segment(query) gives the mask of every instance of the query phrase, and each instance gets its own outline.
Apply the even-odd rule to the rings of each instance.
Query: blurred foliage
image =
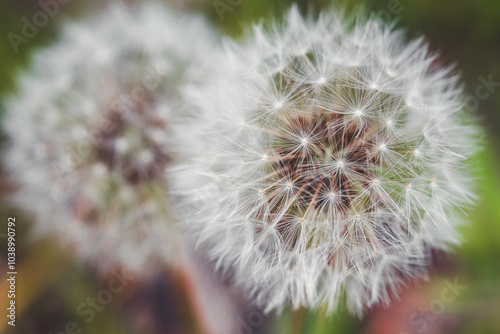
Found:
[[[476,114],[489,133],[485,139],[485,149],[472,161],[478,172],[478,206],[469,213],[470,223],[463,228],[463,243],[451,257],[444,260],[445,264],[437,262],[430,281],[429,294],[424,297],[428,304],[440,296],[443,282],[456,280],[467,287],[450,305],[446,305],[445,314],[457,320],[461,328],[454,328],[453,333],[475,334],[500,333],[500,222],[500,95],[497,91],[500,87],[500,0],[368,0],[363,1],[333,0],[295,0],[302,11],[316,14],[331,5],[352,8],[362,4],[369,11],[391,21],[396,20],[398,27],[404,28],[409,37],[425,35],[434,50],[442,54],[441,61],[446,64],[456,63],[462,74],[467,94],[479,102]],[[100,285],[94,274],[82,265],[69,262],[61,250],[46,242],[35,244],[29,242],[26,222],[30,219],[7,204],[8,192],[12,190],[3,172],[0,176],[1,191],[0,218],[2,222],[15,214],[18,218],[18,243],[19,291],[18,327],[6,329],[4,319],[0,325],[0,331],[7,333],[46,333],[62,331],[67,322],[76,317],[75,307],[88,296],[96,295]],[[5,0],[0,3],[0,69],[0,94],[14,92],[17,74],[28,66],[31,54],[39,48],[56,40],[58,23],[99,6],[97,1],[74,1],[62,6],[59,14],[53,19],[15,53],[7,37],[10,32],[20,34],[23,24],[22,17],[31,18],[40,8],[38,2],[26,0]],[[225,34],[239,39],[252,22],[279,18],[294,1],[288,0],[176,0],[177,5],[203,13]],[[286,311],[276,317],[270,332],[274,334],[317,333],[363,333],[373,328],[368,317],[362,321],[342,310],[331,316],[325,316],[322,310],[302,311]],[[111,307],[107,309],[88,325],[82,324],[82,333],[133,333],[122,311]],[[482,101],[476,91],[482,84],[481,78],[494,81],[490,96]],[[0,258],[5,260],[6,246],[3,237],[6,230],[4,223],[0,230]],[[5,298],[5,285],[0,285],[2,305]],[[419,289],[418,285],[410,284],[408,289]],[[443,329],[434,333],[452,333]]]

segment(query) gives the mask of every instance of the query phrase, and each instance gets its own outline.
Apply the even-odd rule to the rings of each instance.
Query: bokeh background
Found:
[[[436,253],[429,278],[409,284],[389,306],[375,306],[361,320],[342,309],[331,316],[326,316],[323,310],[286,310],[280,314],[264,314],[234,291],[223,294],[213,293],[206,304],[193,302],[189,289],[182,289],[184,278],[167,273],[152,278],[130,280],[124,290],[114,296],[111,302],[95,312],[95,317],[87,322],[76,310],[81,303],[97,295],[112,278],[99,276],[94,270],[77,261],[51,240],[33,241],[30,237],[31,216],[8,204],[14,188],[0,164],[0,332],[12,334],[145,333],[210,333],[210,323],[221,331],[215,334],[284,333],[381,333],[388,334],[437,333],[492,334],[500,331],[500,0],[365,0],[361,1],[303,0],[296,2],[303,11],[316,14],[330,5],[352,8],[361,4],[369,11],[405,30],[408,38],[424,35],[433,49],[440,52],[442,64],[454,64],[461,71],[469,108],[485,129],[483,150],[473,159],[472,164],[477,171],[479,199],[475,208],[468,213],[469,223],[462,228],[463,244],[452,254]],[[0,97],[15,93],[18,73],[28,69],[33,53],[56,42],[60,25],[65,21],[74,20],[102,9],[106,2],[95,0],[64,0],[55,16],[15,52],[7,36],[12,32],[20,35],[24,18],[30,19],[43,8],[37,0],[1,0],[0,5]],[[170,2],[172,6],[204,15],[224,34],[238,39],[252,22],[280,17],[293,2],[288,0],[179,0]],[[8,326],[5,311],[7,306],[6,257],[7,218],[15,216],[17,223],[17,260],[16,327]],[[216,313],[218,304],[228,303],[228,294],[236,311]],[[0,143],[2,150],[7,144],[6,138],[0,133]],[[0,119],[5,110],[0,99]],[[226,281],[217,289],[229,289]],[[213,308],[211,313],[203,315],[205,308]]]

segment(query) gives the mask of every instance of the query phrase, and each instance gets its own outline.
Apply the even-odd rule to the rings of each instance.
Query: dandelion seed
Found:
[[[148,150],[143,150],[139,155],[138,159],[141,163],[145,164],[149,164],[150,163],[154,160],[154,156],[152,152]]]
[[[120,138],[116,140],[115,143],[116,150],[120,153],[125,153],[129,147],[129,145],[126,139],[124,138]]]

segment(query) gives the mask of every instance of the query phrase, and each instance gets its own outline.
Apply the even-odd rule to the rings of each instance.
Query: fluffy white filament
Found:
[[[54,46],[38,54],[33,63],[32,71],[23,75],[18,95],[9,100],[4,125],[12,143],[5,160],[20,188],[16,200],[35,214],[35,230],[41,235],[54,236],[74,249],[77,254],[104,270],[117,264],[139,269],[150,263],[148,259],[154,255],[164,258],[170,265],[176,262],[177,233],[173,227],[173,218],[168,191],[167,168],[175,156],[171,127],[179,115],[181,106],[179,91],[184,84],[197,82],[215,41],[209,26],[200,19],[174,12],[158,4],[147,4],[136,7],[114,4],[98,16],[65,26],[61,40]]]
[[[173,179],[175,191],[184,204],[184,224],[199,236],[200,241],[222,268],[234,268],[236,281],[256,293],[258,300],[270,309],[278,309],[291,302],[294,307],[328,304],[330,310],[335,309],[344,292],[351,310],[358,312],[379,301],[387,301],[390,292],[407,279],[425,274],[431,248],[444,248],[457,241],[458,208],[471,201],[468,172],[464,162],[473,150],[474,125],[463,125],[460,114],[462,108],[461,91],[450,69],[439,67],[422,39],[405,43],[401,33],[375,19],[364,21],[349,21],[329,11],[317,20],[304,18],[293,8],[282,26],[277,26],[269,32],[257,25],[248,41],[242,44],[228,43],[204,89],[193,88],[186,93],[194,106],[190,124],[180,131],[192,145],[184,153],[192,160],[178,169]]]

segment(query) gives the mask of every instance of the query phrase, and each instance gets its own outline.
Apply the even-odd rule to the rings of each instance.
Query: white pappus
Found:
[[[59,42],[36,55],[31,70],[23,75],[19,84],[19,92],[8,100],[4,127],[11,141],[5,160],[13,178],[20,185],[15,201],[35,214],[35,230],[38,235],[55,237],[75,250],[80,257],[94,263],[101,271],[120,264],[135,269],[143,269],[152,255],[175,265],[178,234],[175,228],[167,178],[169,165],[177,158],[173,146],[176,141],[171,130],[182,109],[179,91],[183,85],[198,81],[216,40],[211,27],[200,18],[174,11],[159,4],[136,5],[112,4],[100,14],[75,23],[66,23]]]
[[[199,237],[199,241],[221,268],[234,270],[236,283],[249,289],[268,310],[279,309],[290,303],[295,307],[327,304],[331,312],[345,293],[349,309],[358,313],[377,302],[389,300],[390,293],[407,280],[425,274],[431,248],[445,249],[458,240],[457,227],[461,221],[458,210],[472,201],[470,172],[465,161],[475,150],[476,126],[463,121],[462,91],[451,69],[440,67],[422,39],[405,43],[403,34],[376,18],[351,20],[330,10],[316,19],[302,17],[294,7],[282,23],[267,30],[258,24],[244,43],[228,42],[204,88],[195,87],[185,92],[193,106],[192,115],[181,132],[191,145],[182,151],[191,161],[175,169],[172,189],[182,203],[184,224]]]

